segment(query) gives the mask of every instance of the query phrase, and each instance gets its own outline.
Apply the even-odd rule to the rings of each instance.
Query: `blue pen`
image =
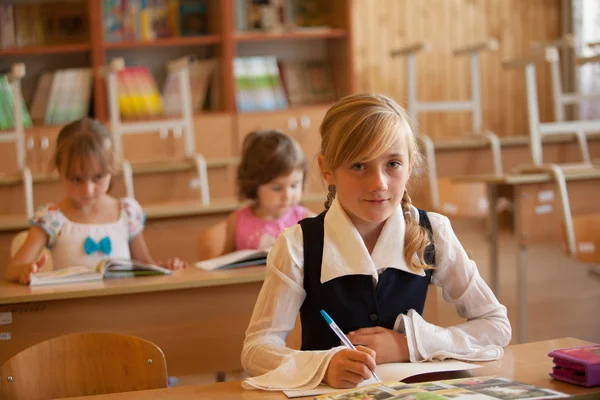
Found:
[[[332,319],[324,310],[319,311],[323,317],[326,321],[329,326],[333,331],[337,335],[344,345],[351,349],[356,350],[355,346],[351,343],[347,337]],[[373,377],[379,382],[381,382],[377,375],[373,371]]]

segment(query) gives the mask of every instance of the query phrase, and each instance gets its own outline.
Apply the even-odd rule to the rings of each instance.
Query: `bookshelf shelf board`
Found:
[[[25,55],[48,54],[54,54],[73,53],[90,51],[91,47],[89,43],[77,43],[75,44],[44,45],[0,49],[0,56],[18,56]]]
[[[286,32],[236,32],[234,35],[234,39],[238,42],[252,42],[263,41],[286,40],[299,40],[324,39],[343,38],[347,36],[347,31],[342,29],[326,29],[322,30],[301,30]]]
[[[220,35],[206,35],[202,36],[178,37],[166,38],[144,41],[132,41],[110,42],[104,42],[104,49],[123,49],[146,48],[156,47],[179,46],[208,45],[212,45],[220,43],[221,39]]]

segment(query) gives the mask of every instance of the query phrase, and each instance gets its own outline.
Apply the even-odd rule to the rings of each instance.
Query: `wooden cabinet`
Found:
[[[123,157],[130,162],[140,162],[163,161],[175,158],[175,146],[173,138],[169,139],[174,133],[166,132],[152,132],[137,134],[132,134],[122,135]]]
[[[182,131],[171,131],[123,135],[122,137],[124,158],[131,162],[150,162],[176,160],[185,159],[185,138]],[[207,160],[232,156],[233,117],[229,113],[208,113],[195,115],[193,122],[195,145],[196,152],[202,154]]]
[[[17,164],[17,151],[16,142],[13,141],[9,142],[0,142],[0,176],[15,176],[20,172]],[[38,128],[28,128],[25,133],[25,137],[26,165],[33,171],[37,162],[38,147],[37,142],[37,132]],[[0,132],[0,137],[5,133]]]
[[[276,129],[288,134],[294,138],[301,146],[309,165],[309,169],[306,188],[307,192],[321,192],[324,190],[321,181],[317,160],[317,156],[320,150],[320,141],[319,127],[328,108],[327,106],[323,106],[311,107],[307,106],[269,113],[258,113],[238,114],[237,119],[237,145],[236,154],[240,155],[241,147],[244,139],[248,132],[256,130]]]
[[[49,175],[55,172],[55,165],[54,158],[56,147],[56,141],[59,133],[62,126],[42,126],[37,129],[35,142],[36,150],[36,155],[37,161],[32,168],[32,173],[35,175]]]
[[[234,155],[233,148],[235,144],[233,139],[234,135],[234,119],[231,113],[217,113],[215,114],[199,114],[194,117],[194,128],[196,152],[201,154],[208,160],[212,159],[232,157]]]

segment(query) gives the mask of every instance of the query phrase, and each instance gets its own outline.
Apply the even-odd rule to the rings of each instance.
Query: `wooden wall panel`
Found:
[[[355,0],[353,12],[356,73],[358,90],[384,93],[394,98],[402,105],[406,105],[406,62],[404,58],[391,59],[389,51],[419,41],[428,41],[432,47],[429,51],[420,53],[417,58],[417,98],[422,101],[467,100],[470,96],[468,57],[453,57],[451,49],[493,37],[499,40],[499,51],[482,53],[481,59],[483,114],[483,127],[503,136],[528,135],[524,70],[503,70],[501,61],[527,54],[531,41],[557,38],[560,34],[560,0]],[[470,131],[471,125],[470,113],[436,113],[422,114],[419,123],[421,132],[435,138],[456,137]],[[541,121],[552,119],[549,69],[545,64],[537,67]]]

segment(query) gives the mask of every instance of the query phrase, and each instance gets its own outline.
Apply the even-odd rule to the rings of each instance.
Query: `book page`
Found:
[[[413,376],[429,373],[437,372],[458,371],[479,368],[482,366],[453,360],[417,363],[395,363],[381,364],[376,367],[376,373],[383,382],[397,382]],[[308,396],[316,396],[340,391],[340,389],[334,389],[324,383],[315,388],[308,390],[287,390],[283,393],[289,398]],[[377,383],[373,377],[363,382],[357,386],[361,387]]]
[[[66,268],[44,272],[40,272],[32,275],[30,286],[35,286],[51,284],[71,283],[102,280],[102,275],[91,268],[82,266],[74,266]]]
[[[324,395],[316,397],[317,400],[395,399],[413,399],[442,400],[446,399],[459,400],[534,400],[563,398],[569,396],[563,393],[530,385],[507,378],[495,376],[476,377],[448,380],[442,380],[418,383],[386,382],[374,385]]]
[[[108,272],[115,273],[126,272],[130,272],[134,275],[140,275],[161,274],[168,275],[172,274],[172,271],[162,267],[155,265],[143,263],[139,261],[125,258],[113,258],[111,259],[107,259],[100,262],[97,268],[98,271],[102,271],[106,277]]]
[[[225,255],[207,260],[194,263],[195,267],[203,269],[207,271],[212,271],[220,268],[224,268],[240,262],[248,261],[256,258],[256,263],[252,265],[256,265],[265,264],[264,260],[268,252],[264,250],[240,250]]]

